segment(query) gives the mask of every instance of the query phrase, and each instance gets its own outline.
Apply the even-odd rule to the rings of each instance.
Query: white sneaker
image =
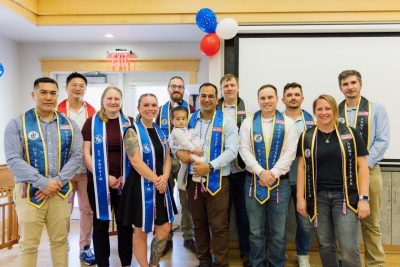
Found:
[[[310,266],[308,255],[297,255],[297,262],[299,267],[311,267],[311,264]]]

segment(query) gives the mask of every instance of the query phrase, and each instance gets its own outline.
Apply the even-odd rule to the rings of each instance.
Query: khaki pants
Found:
[[[369,181],[370,211],[370,215],[366,218],[361,221],[361,225],[362,233],[365,249],[365,267],[380,266],[384,266],[385,262],[385,255],[382,244],[382,236],[380,228],[380,216],[381,208],[380,196],[382,188],[382,178],[380,169],[381,168],[377,165],[369,169]]]
[[[68,198],[64,199],[57,195],[50,198],[46,201],[40,209],[33,206],[28,203],[26,198],[21,198],[23,191],[24,183],[18,183],[15,188],[14,195],[14,199],[16,206],[16,210],[18,218],[20,239],[19,242],[18,267],[35,267],[37,263],[38,248],[40,243],[43,227],[46,226],[50,242],[50,247],[53,266],[60,267],[68,267],[68,232],[70,219],[71,203],[69,203]]]

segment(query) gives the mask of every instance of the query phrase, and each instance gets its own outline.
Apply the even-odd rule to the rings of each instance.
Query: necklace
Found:
[[[326,144],[330,143],[330,138],[332,135],[333,131],[328,134],[323,132],[320,133],[322,133],[325,140],[325,143],[328,143]]]

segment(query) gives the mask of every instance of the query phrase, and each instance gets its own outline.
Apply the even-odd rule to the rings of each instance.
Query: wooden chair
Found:
[[[15,209],[15,205],[13,199],[14,181],[12,173],[8,169],[7,165],[0,165],[0,214],[1,218],[0,227],[0,249],[6,248],[11,249],[14,244],[18,243],[19,236],[18,235],[18,224],[17,217]]]

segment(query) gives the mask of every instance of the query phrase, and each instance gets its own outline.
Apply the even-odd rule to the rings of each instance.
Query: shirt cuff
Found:
[[[261,166],[257,165],[254,169],[255,169],[255,172],[253,173],[256,173],[259,177],[260,175],[260,173],[264,170]]]
[[[34,187],[40,189],[38,190],[42,190],[46,189],[49,183],[49,179],[43,177],[39,177],[37,181],[32,183],[32,184]]]

